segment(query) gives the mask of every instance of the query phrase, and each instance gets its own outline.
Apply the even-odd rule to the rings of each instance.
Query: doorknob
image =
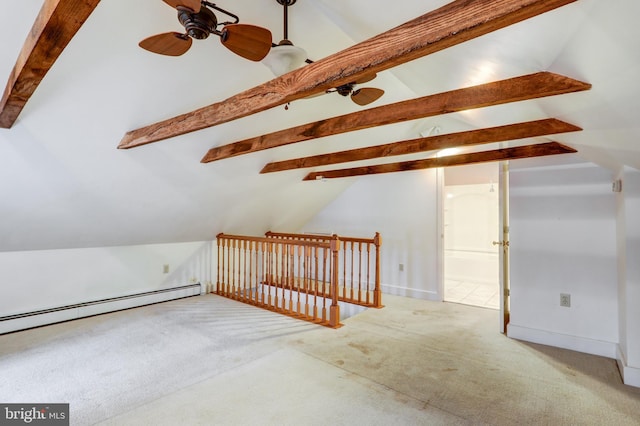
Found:
[[[508,247],[509,245],[509,241],[494,241],[491,243],[495,246],[496,245],[502,245]]]

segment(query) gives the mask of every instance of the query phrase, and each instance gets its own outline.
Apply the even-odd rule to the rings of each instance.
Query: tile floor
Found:
[[[475,306],[494,309],[499,309],[499,283],[474,282],[450,279],[445,279],[444,301],[449,302],[458,303]]]

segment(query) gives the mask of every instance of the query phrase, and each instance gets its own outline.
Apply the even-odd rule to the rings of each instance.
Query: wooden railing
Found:
[[[336,238],[340,241],[338,269],[339,269],[338,300],[368,307],[383,308],[381,297],[382,293],[380,287],[380,254],[381,238],[378,232],[372,239],[337,236],[331,235],[280,233],[268,231],[265,235],[269,238],[276,238],[286,240],[297,240],[327,243]]]
[[[380,249],[381,239],[378,233],[371,239],[305,234],[293,234],[268,232],[265,237],[255,237],[221,234],[217,236],[218,255],[217,280],[214,293],[298,318],[336,328],[340,326],[340,308],[338,301],[351,303],[369,307],[381,308],[380,271]]]
[[[218,255],[217,278],[215,290],[216,294],[309,321],[336,328],[340,326],[340,308],[338,304],[338,273],[340,242],[336,236],[328,241],[314,241],[290,238],[254,237],[220,234],[217,237]]]

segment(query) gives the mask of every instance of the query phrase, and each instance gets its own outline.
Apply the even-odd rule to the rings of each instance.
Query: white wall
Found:
[[[618,300],[615,196],[611,189],[612,173],[592,164],[546,167],[510,171],[510,203],[511,319],[508,330],[508,336],[615,358],[618,339]],[[570,293],[571,307],[560,307],[560,293]]]
[[[0,316],[18,314],[57,307],[190,284],[195,281],[204,285],[211,280],[211,264],[212,250],[210,242],[191,242],[185,243],[74,249],[8,252],[0,252]],[[164,264],[169,264],[169,273],[163,273]]]
[[[381,261],[381,282],[383,292],[413,297],[440,300],[438,279],[437,218],[438,211],[436,178],[437,174],[435,170],[420,171],[388,174],[360,178],[298,231],[303,232],[319,232],[336,233],[348,236],[372,237],[376,231],[382,235]],[[398,270],[401,263],[404,267],[404,271]]]
[[[537,167],[512,170],[510,177],[511,185],[511,318],[508,335],[516,338],[615,358],[618,344],[618,287],[616,231],[616,198],[610,187],[614,177],[610,171],[589,163],[545,167],[542,161]],[[368,236],[377,231],[382,234],[382,280],[384,292],[440,300],[438,276],[438,197],[436,171],[423,171],[392,174],[360,178],[339,197],[299,230],[307,232],[334,232],[347,235]],[[568,308],[560,306],[560,293],[570,293],[572,306]],[[405,272],[398,272],[398,263],[405,264]]]
[[[499,279],[499,249],[491,243],[500,239],[499,232],[499,215],[498,184],[483,183],[460,185],[448,185],[448,180],[445,175],[444,200],[444,273],[445,279],[462,281],[483,282],[495,284],[497,290]]]
[[[497,185],[487,184],[475,184],[471,185],[446,185],[444,189],[445,195],[444,204],[445,250],[453,250],[489,253],[497,253],[498,249],[491,243],[499,238],[498,227],[499,208]]]
[[[618,361],[625,383],[640,387],[640,308],[640,260],[640,207],[640,171],[626,167],[620,177],[622,181],[622,191],[617,196],[618,220],[618,259],[619,315],[620,327]]]

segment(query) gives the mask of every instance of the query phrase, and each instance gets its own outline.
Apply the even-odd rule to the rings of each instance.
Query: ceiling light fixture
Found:
[[[284,13],[284,38],[276,45],[274,45],[269,53],[262,61],[276,76],[280,76],[296,69],[304,65],[307,60],[307,54],[305,50],[294,45],[288,38],[288,7],[296,3],[297,0],[275,0],[281,5],[283,5]]]
[[[453,147],[451,148],[446,148],[439,151],[437,153],[436,157],[440,158],[458,154],[462,151],[460,148]]]

